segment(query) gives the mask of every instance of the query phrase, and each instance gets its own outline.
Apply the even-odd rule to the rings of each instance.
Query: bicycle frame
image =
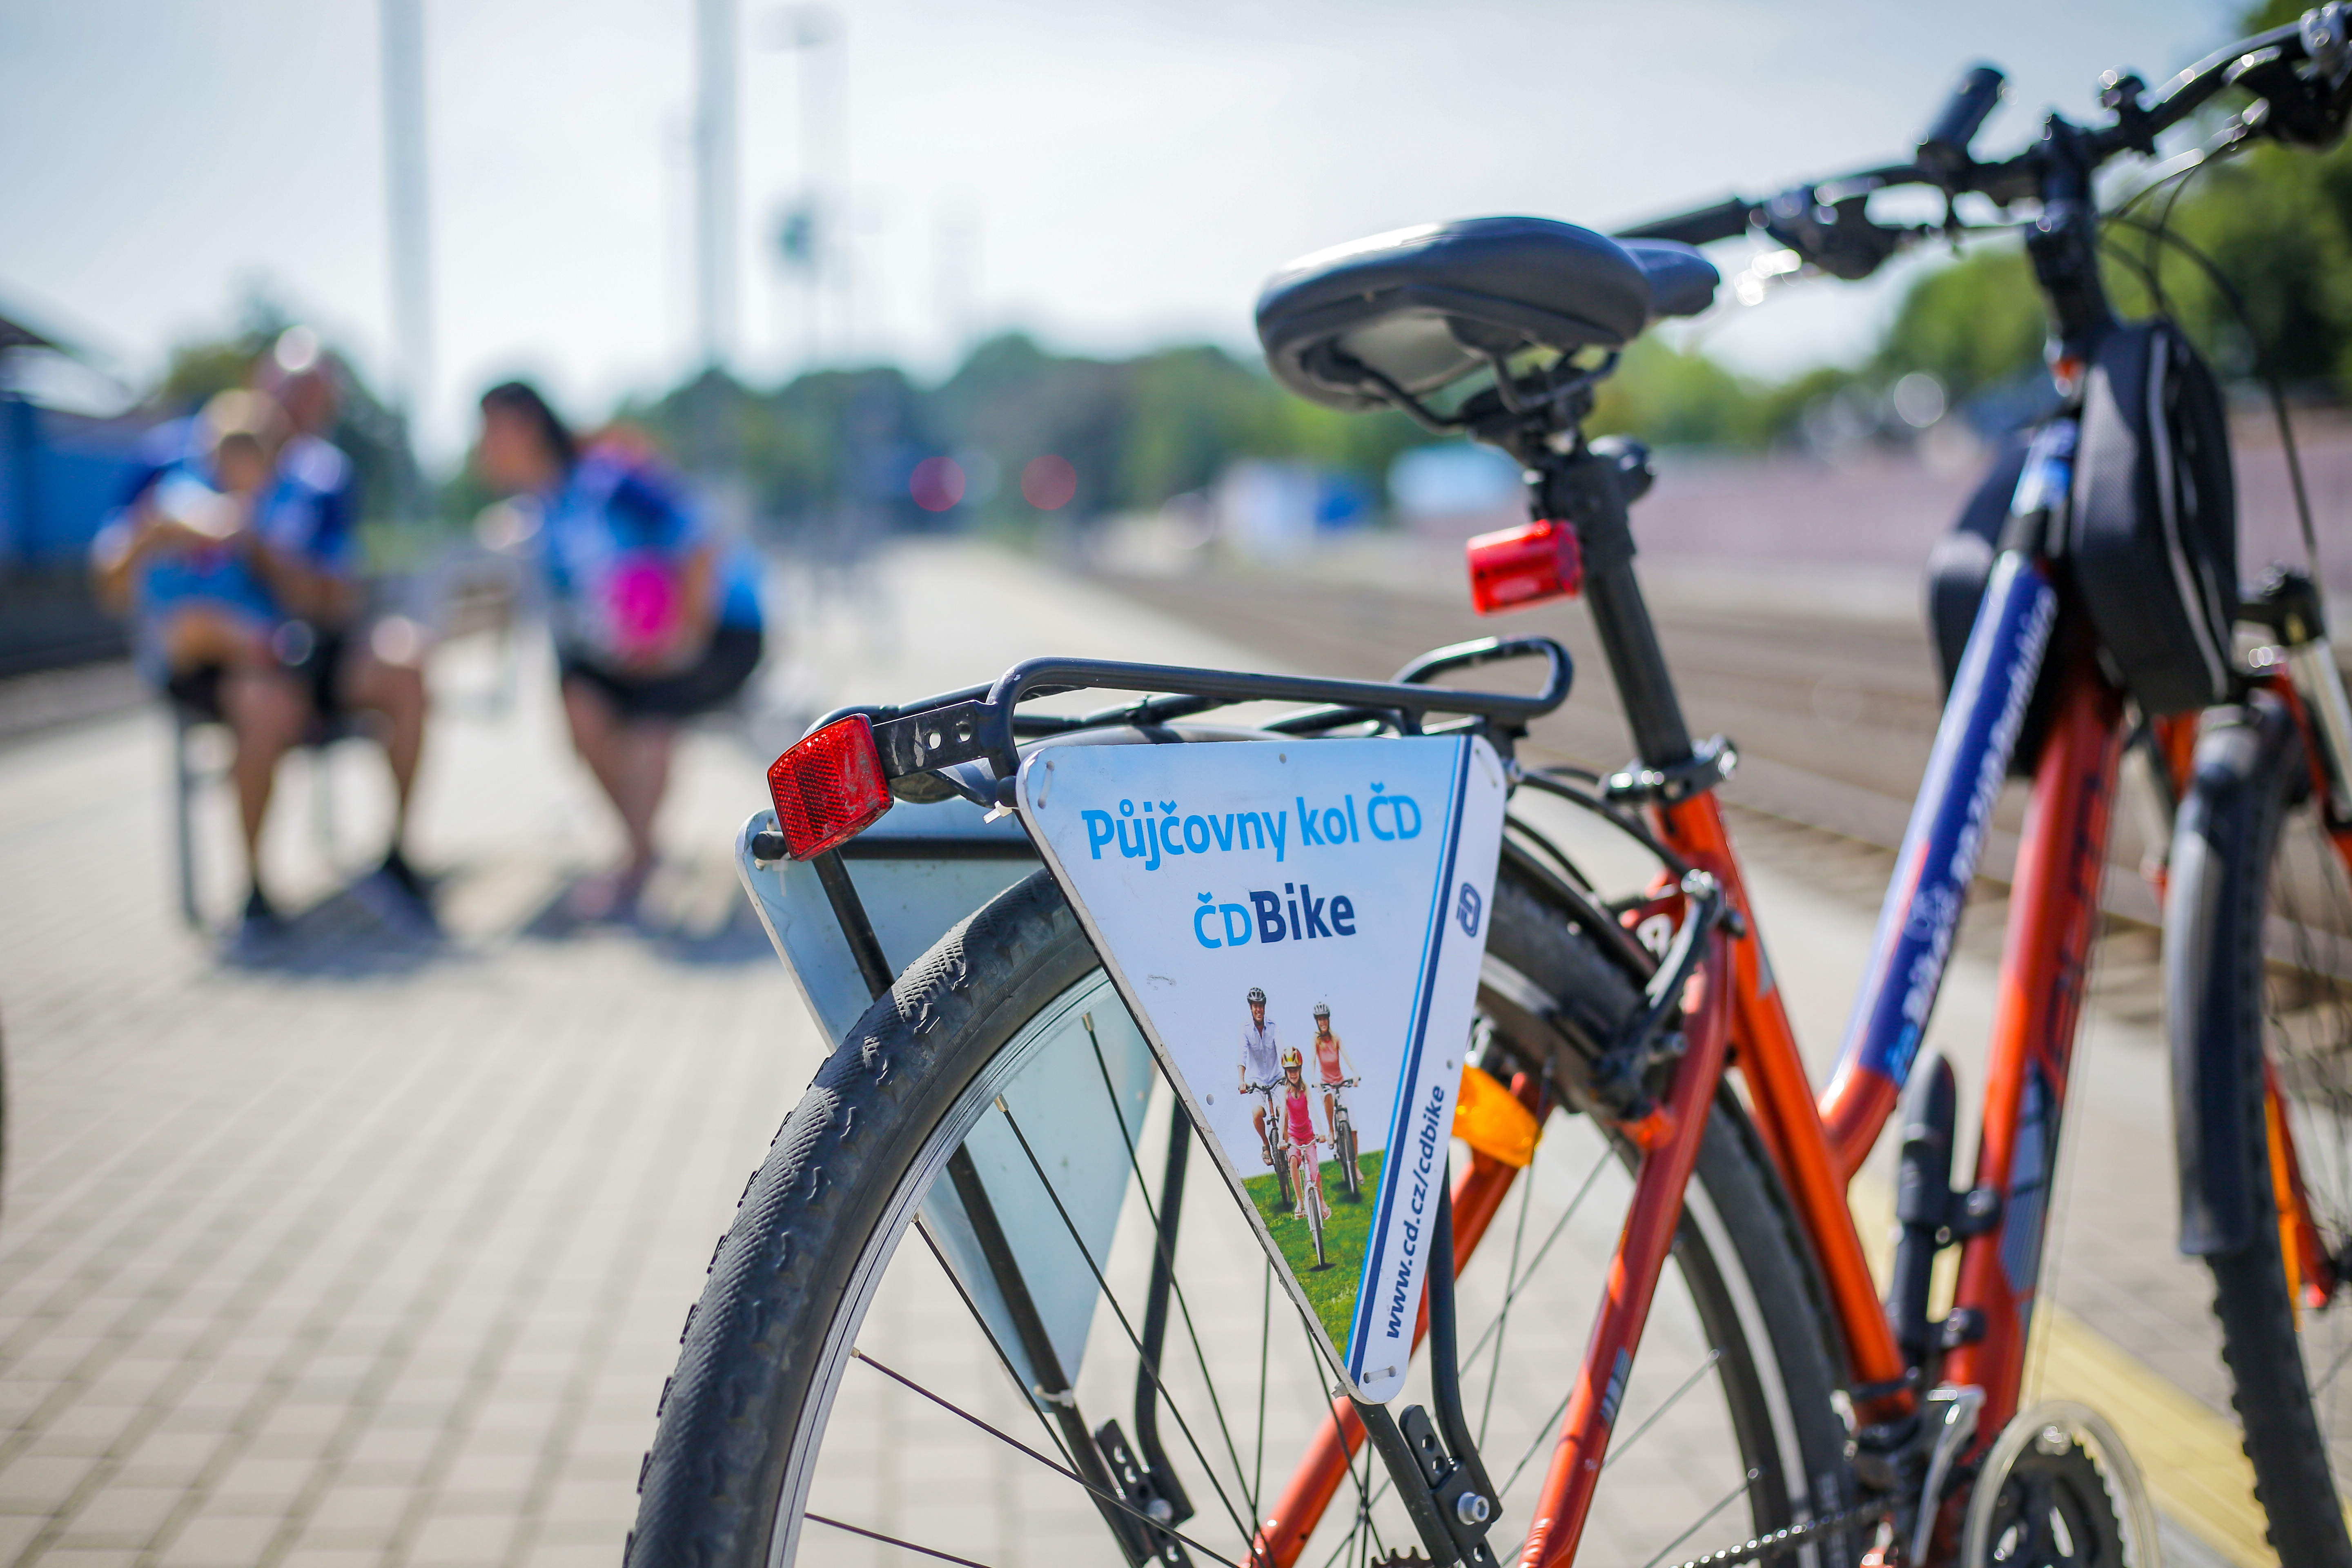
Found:
[[[2032,561],[2011,553],[1997,571],[1944,719],[1881,920],[1872,964],[1835,1076],[1816,1100],[1752,915],[1717,943],[1685,1006],[1689,1045],[1665,1106],[1627,1131],[1642,1149],[1632,1203],[1521,1562],[1532,1567],[1571,1561],[1651,1299],[1670,1248],[1709,1107],[1727,1068],[1735,1065],[1809,1245],[1845,1349],[1858,1425],[1894,1420],[1919,1406],[1847,1205],[1847,1184],[1878,1138],[1913,1063],[1996,796],[2048,648],[2063,646],[2055,714],[2038,764],[2015,883],[1983,1109],[1977,1184],[2002,1194],[2002,1223],[1965,1243],[1945,1383],[1984,1389],[1979,1428],[1988,1439],[2015,1409],[2046,1205],[2011,1201],[2046,1184],[2065,1087],[2122,742],[2122,704],[2083,647],[2059,635],[2058,595]],[[1361,1436],[1350,1413],[1337,1410],[1256,1542],[1263,1562],[1293,1563]],[[1652,808],[1662,842],[1722,885],[1731,909],[1749,914],[1745,882],[1716,795],[1710,790]],[[1517,1173],[1479,1159],[1456,1181],[1457,1256],[1465,1259]],[[1644,615],[1601,626],[1613,668],[1655,649]],[[1620,595],[1593,604],[1639,605],[1628,570]],[[1670,756],[1676,736],[1655,737]]]

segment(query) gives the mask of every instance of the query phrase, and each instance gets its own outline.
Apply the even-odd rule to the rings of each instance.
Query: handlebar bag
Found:
[[[2196,710],[2228,700],[2231,689],[2234,616],[2238,599],[2235,497],[2223,400],[2211,372],[2176,326],[2158,319],[2117,326],[2101,340],[2089,366],[2064,550],[2110,672],[2147,715]]]

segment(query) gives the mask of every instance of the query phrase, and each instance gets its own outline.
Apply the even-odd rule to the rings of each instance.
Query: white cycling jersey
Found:
[[[1261,1085],[1281,1078],[1280,1051],[1276,1025],[1270,1020],[1262,1025],[1247,1022],[1241,1030],[1242,1061],[1245,1079],[1250,1086]]]

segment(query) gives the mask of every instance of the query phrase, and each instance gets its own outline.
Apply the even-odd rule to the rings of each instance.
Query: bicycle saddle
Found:
[[[1255,310],[1260,341],[1276,379],[1309,400],[1350,411],[1386,405],[1382,380],[1417,397],[1489,364],[1489,357],[1531,347],[1620,349],[1658,317],[1692,315],[1710,305],[1719,276],[1711,263],[1689,246],[1663,241],[1620,241],[1570,224],[1531,217],[1500,216],[1400,229],[1309,255],[1285,267],[1265,286]]]

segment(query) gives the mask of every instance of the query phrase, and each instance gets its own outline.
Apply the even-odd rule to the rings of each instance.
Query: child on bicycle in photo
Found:
[[[1298,1176],[1296,1184],[1297,1198],[1293,1215],[1303,1218],[1307,1216],[1306,1203],[1310,1191],[1324,1220],[1329,1220],[1331,1208],[1322,1194],[1319,1160],[1312,1119],[1312,1097],[1303,1076],[1303,1057],[1296,1047],[1282,1053],[1282,1110],[1292,1161]]]
[[[1242,1027],[1238,1088],[1244,1095],[1253,1094],[1275,1083],[1281,1076],[1278,1037],[1276,1026],[1265,1019],[1266,994],[1262,988],[1252,986],[1245,996],[1252,1020]],[[1264,1102],[1253,1109],[1253,1120],[1264,1159],[1271,1167],[1275,1160],[1267,1135]]]
[[[1335,1142],[1338,1135],[1337,1110],[1340,1090],[1346,1079],[1358,1077],[1341,1040],[1331,1029],[1329,1005],[1319,1001],[1313,1010],[1316,1032],[1313,1042],[1326,1114],[1326,1126]]]

